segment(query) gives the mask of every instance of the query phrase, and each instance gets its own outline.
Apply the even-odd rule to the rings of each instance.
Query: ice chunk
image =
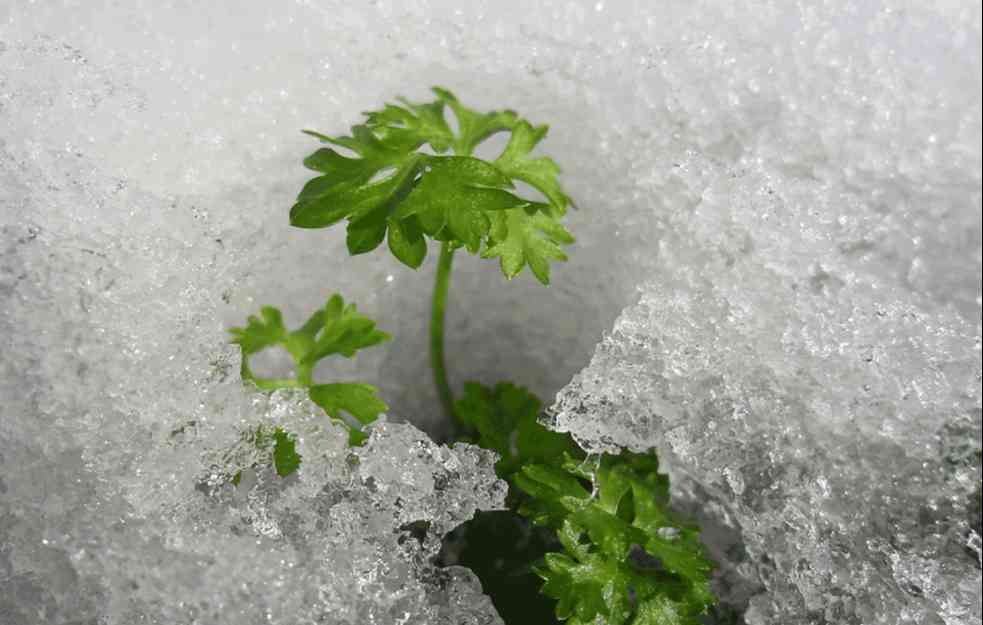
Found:
[[[56,506],[45,500],[43,524],[28,507],[37,493],[7,493],[6,532],[4,602],[12,606],[10,625],[35,623],[30,614],[43,614],[47,623],[85,614],[111,624],[196,622],[222,624],[330,622],[334,623],[495,624],[497,618],[476,580],[460,570],[439,570],[430,561],[439,549],[442,534],[472,516],[476,510],[503,507],[506,486],[494,476],[494,454],[467,445],[439,446],[411,425],[379,423],[365,447],[349,450],[346,431],[326,420],[316,407],[299,397],[279,392],[271,398],[258,395],[230,403],[237,408],[223,412],[201,411],[193,424],[160,437],[158,450],[118,453],[117,459],[130,458],[133,472],[101,485],[91,472],[81,471],[69,482],[88,492],[84,500]],[[281,479],[263,460],[251,438],[240,435],[261,425],[294,432],[303,461],[297,474]],[[228,388],[226,400],[246,393],[240,388]]]
[[[714,166],[698,158],[681,161],[681,168],[709,175],[689,212],[671,218],[657,255],[657,265],[637,304],[625,310],[583,371],[559,394],[549,419],[551,427],[572,433],[585,448],[596,451],[656,448],[671,467],[680,492],[699,492],[705,499],[694,504],[709,527],[730,527],[740,538],[717,553],[743,590],[761,584],[746,611],[747,623],[981,623],[981,594],[979,509],[981,414],[980,319],[964,318],[955,307],[940,305],[928,285],[917,285],[872,259],[895,255],[894,240],[870,240],[858,256],[851,224],[891,209],[854,200],[847,210],[816,210],[830,203],[828,184],[770,177],[762,166],[714,172]],[[909,240],[927,240],[938,226],[895,214],[894,225]],[[950,198],[953,219],[979,222],[979,207]],[[969,284],[976,268],[969,262],[945,279]]]

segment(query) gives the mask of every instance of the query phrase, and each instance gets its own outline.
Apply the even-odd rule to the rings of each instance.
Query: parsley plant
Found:
[[[385,240],[394,257],[414,269],[421,265],[427,253],[427,238],[441,242],[431,319],[431,361],[440,400],[447,416],[454,416],[454,400],[448,382],[444,356],[444,320],[453,255],[459,248],[486,258],[499,258],[503,274],[511,280],[527,265],[540,282],[549,284],[550,262],[567,259],[561,247],[575,240],[560,222],[571,202],[558,183],[559,166],[547,157],[530,157],[530,153],[546,134],[547,126],[534,126],[510,110],[479,113],[463,106],[451,92],[435,87],[436,101],[418,104],[403,100],[367,114],[365,122],[352,127],[349,136],[331,136],[305,130],[326,144],[347,149],[357,156],[349,158],[326,146],[304,159],[304,166],[320,174],[305,184],[289,214],[292,225],[304,228],[324,228],[347,219],[347,248],[352,255],[373,251]],[[495,133],[510,132],[509,144],[493,162],[473,157],[474,147]],[[515,195],[515,181],[523,181],[542,193],[545,203]],[[457,119],[458,132],[454,133],[444,116],[447,106]],[[436,155],[423,151],[426,146]]]
[[[312,400],[337,422],[348,428],[350,443],[359,445],[366,437],[360,426],[369,424],[388,408],[372,385],[357,383],[340,383],[318,384],[313,379],[314,368],[319,361],[331,355],[338,355],[350,358],[358,351],[378,344],[391,338],[388,334],[377,329],[373,321],[358,312],[354,304],[346,304],[340,295],[334,293],[323,307],[319,309],[298,329],[290,331],[284,326],[281,313],[277,308],[266,306],[262,308],[260,317],[250,316],[246,328],[232,328],[233,342],[239,345],[242,355],[241,376],[244,381],[253,383],[260,389],[270,391],[282,388],[306,388]],[[250,356],[273,346],[285,348],[294,362],[296,374],[293,378],[262,378],[254,375],[250,366]],[[277,464],[281,476],[293,472],[299,464],[286,435],[278,430],[274,435],[284,468]],[[257,432],[257,445],[261,446],[266,437]],[[350,420],[343,419],[342,410],[354,418]]]
[[[540,424],[542,402],[522,387],[504,381],[491,388],[475,382],[465,384],[463,397],[455,401],[448,380],[444,349],[444,323],[453,257],[458,250],[498,260],[505,278],[512,279],[527,266],[543,285],[550,284],[550,262],[567,260],[562,247],[575,241],[561,222],[571,202],[558,181],[559,167],[548,157],[531,155],[548,131],[507,110],[482,113],[467,108],[448,90],[434,87],[435,101],[417,104],[403,99],[370,113],[344,137],[305,131],[327,144],[306,158],[303,165],[319,174],[306,183],[289,213],[292,226],[321,229],[347,220],[347,248],[352,255],[370,252],[386,241],[390,251],[402,264],[418,269],[426,258],[429,239],[440,243],[430,325],[432,370],[443,409],[457,424],[465,439],[498,453],[497,474],[510,484],[509,506],[526,520],[520,557],[496,558],[486,550],[483,557],[509,563],[509,572],[479,563],[474,570],[540,577],[543,595],[555,601],[553,614],[568,625],[693,625],[715,600],[707,585],[711,566],[700,543],[698,530],[669,509],[669,483],[654,453],[586,456],[569,435],[550,431]],[[242,378],[264,390],[291,387],[307,388],[312,400],[351,431],[350,442],[358,445],[366,436],[362,428],[387,408],[371,385],[350,383],[318,384],[312,379],[316,363],[331,354],[347,357],[391,338],[336,294],[301,327],[288,332],[277,309],[269,307],[232,332],[242,351]],[[258,447],[268,450],[279,475],[288,475],[300,465],[289,432],[260,430],[249,435]],[[284,348],[294,360],[297,375],[287,378],[260,378],[250,370],[249,356],[274,345]],[[507,145],[495,159],[486,161],[472,155],[480,143],[500,131],[510,133]],[[503,609],[509,598],[489,592],[511,625],[529,616]],[[542,199],[524,198],[515,190],[519,181],[541,192]],[[457,120],[456,132],[444,117],[448,108]],[[511,588],[483,578],[484,588]]]

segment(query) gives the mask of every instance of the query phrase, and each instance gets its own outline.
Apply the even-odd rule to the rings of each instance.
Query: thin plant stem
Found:
[[[430,346],[431,366],[439,398],[445,415],[456,423],[456,419],[453,396],[448,381],[444,352],[444,339],[445,315],[454,251],[449,242],[443,242],[437,268],[435,284],[433,293],[430,329]]]

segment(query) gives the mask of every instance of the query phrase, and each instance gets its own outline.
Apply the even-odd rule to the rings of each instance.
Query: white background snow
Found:
[[[438,572],[426,562],[441,534],[477,509],[502,504],[489,459],[472,448],[440,448],[409,426],[387,425],[356,462],[302,401],[253,397],[241,388],[225,329],[270,303],[296,322],[338,290],[397,340],[318,373],[325,379],[360,379],[381,386],[393,422],[405,419],[435,436],[443,432],[428,374],[425,330],[434,256],[416,273],[377,253],[349,259],[342,232],[290,229],[286,213],[307,175],[299,161],[316,147],[301,127],[337,134],[388,99],[426,97],[429,85],[444,85],[474,108],[511,108],[552,128],[541,149],[559,162],[576,205],[567,224],[579,241],[547,290],[527,276],[505,284],[493,262],[462,258],[456,263],[448,335],[453,380],[520,381],[545,398],[560,392],[551,419],[590,447],[657,445],[671,467],[681,504],[700,516],[721,565],[717,590],[748,623],[980,624],[981,8],[979,2],[262,2],[7,2],[0,5],[0,618],[4,625],[124,623],[494,623],[496,618],[465,570]],[[304,430],[312,458],[295,485],[282,491],[260,474],[250,499],[205,502],[201,489],[242,428],[264,420]],[[407,542],[399,526],[422,518],[434,521],[427,542]],[[384,495],[386,485],[414,495],[399,503]],[[371,454],[402,464],[398,475]]]

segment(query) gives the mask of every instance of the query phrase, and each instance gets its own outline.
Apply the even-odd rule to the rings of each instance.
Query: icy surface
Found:
[[[442,430],[426,371],[426,310],[433,259],[417,274],[379,254],[347,259],[343,231],[296,231],[286,225],[286,212],[307,174],[298,163],[313,147],[299,128],[341,132],[364,111],[398,94],[421,98],[430,84],[443,84],[477,107],[511,107],[552,128],[543,148],[558,158],[577,206],[568,224],[579,243],[547,291],[525,277],[505,286],[492,262],[456,260],[448,332],[454,381],[513,379],[551,396],[588,362],[601,335],[630,304],[587,368],[561,393],[553,416],[587,445],[660,446],[688,506],[702,514],[721,564],[724,598],[749,623],[980,623],[979,496],[981,256],[980,5],[972,2],[558,2],[54,2],[13,1],[0,10],[0,624],[46,624],[318,622],[317,610],[330,605],[329,623],[495,623],[493,612],[466,571],[436,571],[426,562],[440,533],[501,499],[487,458],[471,449],[438,447],[405,426],[386,425],[353,463],[334,432],[286,396],[267,404],[240,388],[224,329],[269,302],[295,323],[337,289],[397,337],[393,343],[317,372],[320,378],[377,382],[397,415],[434,434]],[[243,430],[280,419],[302,428],[315,460],[290,484],[247,473],[248,497],[237,499],[221,478]]]
[[[436,569],[429,561],[439,550],[441,536],[482,509],[502,508],[507,487],[493,475],[494,455],[471,445],[439,446],[410,424],[378,423],[364,448],[348,449],[346,430],[326,423],[319,408],[300,397],[249,395],[236,384],[214,386],[204,403],[180,429],[143,428],[145,440],[131,442],[127,449],[87,447],[80,458],[59,458],[57,479],[73,485],[70,497],[44,498],[37,510],[38,465],[15,453],[9,458],[4,560],[6,575],[0,611],[9,625],[53,622],[128,624],[136,623],[293,624],[299,623],[489,625],[500,623],[475,578],[466,569]],[[285,479],[278,477],[254,443],[241,435],[261,427],[280,427],[297,435],[297,451],[304,459],[298,472]],[[113,437],[112,430],[142,431],[136,422],[119,417],[99,428],[104,437]],[[96,482],[94,474],[114,478]]]
[[[735,146],[740,157],[725,161],[689,146],[680,146],[636,183],[666,208],[652,227],[639,227],[634,237],[658,239],[644,262],[649,268],[639,302],[625,310],[583,371],[560,393],[547,421],[593,451],[657,448],[672,467],[680,495],[703,498],[693,505],[708,527],[723,528],[716,551],[725,571],[719,586],[733,605],[748,601],[747,623],[977,624],[981,622],[980,451],[981,426],[980,259],[980,130],[979,77],[970,88],[934,79],[932,95],[895,77],[859,98],[874,104],[870,118],[859,118],[839,80],[811,85],[815,98],[791,91],[776,102],[751,146]],[[816,62],[813,51],[792,49],[789,62]],[[962,128],[940,145],[938,130]],[[875,62],[869,71],[900,72]],[[955,24],[953,42],[966,34]],[[975,103],[962,100],[975,91]]]
[[[706,499],[696,511],[708,524],[729,526],[739,534],[743,550],[728,552],[726,540],[715,554],[730,568],[739,595],[755,582],[764,587],[751,600],[746,616],[748,623],[979,623],[981,597],[979,500],[980,476],[980,328],[880,283],[879,290],[831,262],[837,252],[822,255],[836,287],[814,287],[815,274],[775,271],[753,253],[727,267],[708,245],[706,270],[691,271],[666,258],[665,275],[646,289],[639,304],[628,309],[598,348],[589,366],[561,393],[554,407],[553,425],[573,433],[585,448],[600,450],[656,447],[671,467],[680,490],[697,489]],[[742,287],[751,275],[760,288],[750,294]],[[698,235],[685,243],[690,250],[702,243]],[[759,237],[749,236],[757,250]]]

